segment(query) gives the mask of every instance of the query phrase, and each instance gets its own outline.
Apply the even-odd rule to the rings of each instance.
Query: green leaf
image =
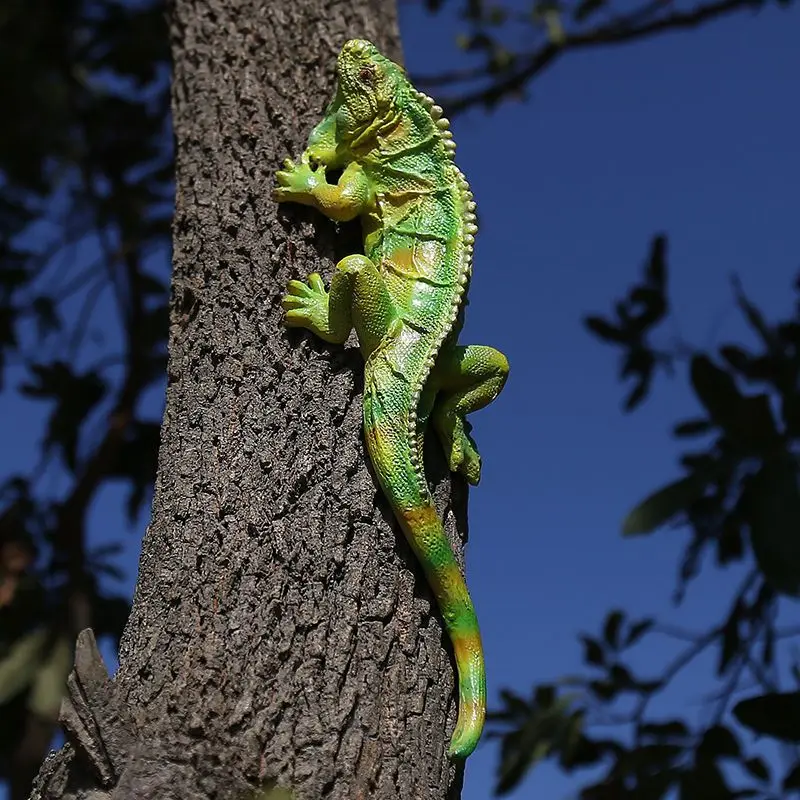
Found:
[[[668,522],[702,496],[705,490],[706,482],[695,474],[686,477],[667,485],[646,498],[627,515],[622,524],[622,536],[628,536],[651,533]]]
[[[72,667],[72,638],[62,634],[53,640],[49,641],[43,651],[42,659],[36,668],[27,702],[28,707],[32,713],[43,719],[56,719],[65,692],[67,678]]]
[[[797,463],[788,453],[784,457],[767,460],[758,472],[745,483],[741,504],[743,513],[749,526],[751,544],[757,563],[770,585],[777,591],[793,597],[800,597],[800,492],[798,486]]]
[[[42,628],[38,628],[15,640],[5,653],[0,661],[0,705],[5,703],[30,686],[34,679],[38,668],[45,656],[48,639],[48,632]]]
[[[800,743],[800,692],[785,692],[783,693],[768,693],[740,701],[733,707],[733,714],[739,723],[759,734],[766,735],[785,742]]]

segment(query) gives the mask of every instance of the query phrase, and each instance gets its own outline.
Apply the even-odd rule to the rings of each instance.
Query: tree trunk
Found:
[[[360,250],[360,239],[349,226],[338,236],[333,224],[308,209],[278,207],[269,196],[282,158],[298,155],[333,92],[335,56],[346,38],[365,37],[399,60],[399,39],[394,4],[372,0],[335,4],[321,0],[174,0],[171,28],[174,63],[173,110],[177,147],[173,295],[167,399],[152,520],[143,544],[135,601],[121,647],[119,672],[112,684],[104,675],[90,633],[81,634],[63,718],[70,743],[43,765],[32,798],[77,798],[79,789],[96,789],[98,798],[246,798],[251,788],[275,780],[303,799],[458,798],[461,774],[444,756],[455,717],[452,658],[430,592],[377,487],[362,443],[360,402],[362,362],[352,339],[343,350],[284,328],[279,300],[288,280],[319,270],[328,280],[338,256]],[[432,453],[428,469],[449,534],[461,550],[457,528],[464,529],[466,494],[462,484],[451,485],[440,455]]]

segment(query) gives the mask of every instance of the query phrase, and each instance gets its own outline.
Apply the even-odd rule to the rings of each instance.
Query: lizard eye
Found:
[[[371,85],[374,81],[375,76],[372,68],[368,66],[365,66],[360,69],[359,74],[359,79],[363,82]]]

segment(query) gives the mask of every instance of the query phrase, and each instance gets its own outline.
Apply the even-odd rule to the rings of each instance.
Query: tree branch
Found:
[[[646,19],[664,3],[652,2],[646,7],[585,32],[568,34],[559,42],[551,41],[539,48],[520,57],[518,66],[501,75],[489,86],[449,98],[441,98],[440,103],[451,116],[479,104],[491,105],[507,95],[520,92],[526,83],[548,67],[565,52],[631,42],[668,32],[695,28],[726,14],[738,11],[753,10],[752,0],[719,0],[688,11],[675,11],[657,19]],[[488,73],[484,67],[460,70],[430,76],[422,75],[414,76],[415,83],[426,88],[479,79]]]

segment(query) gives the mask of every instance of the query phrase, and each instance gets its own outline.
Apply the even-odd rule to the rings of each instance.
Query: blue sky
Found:
[[[490,115],[479,109],[452,121],[458,160],[475,193],[481,223],[464,341],[495,346],[507,354],[513,371],[498,401],[472,418],[484,461],[482,484],[471,493],[468,579],[481,621],[487,658],[490,701],[504,685],[526,694],[532,685],[580,669],[579,631],[598,631],[607,610],[617,606],[698,628],[722,615],[742,570],[705,573],[691,588],[682,610],[673,610],[670,600],[685,531],[665,531],[645,539],[623,541],[618,532],[623,515],[641,497],[676,476],[676,447],[668,435],[672,423],[698,411],[684,377],[659,380],[649,401],[633,415],[622,415],[615,351],[590,338],[579,321],[586,312],[604,313],[638,276],[653,233],[669,234],[670,293],[677,311],[662,336],[675,334],[703,347],[725,340],[751,341],[730,298],[729,276],[738,272],[749,295],[771,315],[789,314],[795,301],[789,287],[800,263],[797,187],[800,183],[800,105],[796,101],[800,59],[800,12],[768,8],[754,18],[744,13],[696,32],[670,35],[628,46],[568,55],[532,84],[527,102],[504,105]],[[453,13],[431,18],[414,4],[402,4],[400,19],[408,71],[428,74],[460,64],[454,36],[461,30]],[[22,404],[6,393],[0,396],[9,445],[0,456],[0,474],[36,461],[29,448],[45,409]],[[495,744],[485,742],[468,763],[464,800],[489,798],[497,761]],[[122,527],[123,490],[108,486],[92,510],[90,536],[97,544]],[[514,797],[566,798],[577,784],[547,765],[536,770]],[[701,712],[710,661],[704,661],[681,681],[667,702],[687,702],[690,716]],[[144,518],[126,536],[124,589],[132,591]],[[634,661],[641,670],[656,669],[673,646],[653,640]],[[160,414],[162,387],[147,398],[151,415]],[[785,619],[798,619],[796,607],[788,607]]]
[[[643,496],[677,476],[676,447],[669,434],[672,423],[699,411],[684,375],[658,381],[649,401],[631,416],[620,413],[622,388],[616,379],[617,352],[586,334],[579,320],[586,312],[605,313],[639,274],[654,232],[669,234],[670,283],[677,324],[665,323],[662,342],[676,333],[699,346],[752,340],[732,302],[728,278],[738,272],[749,295],[771,315],[791,313],[794,300],[789,286],[800,264],[797,188],[800,184],[800,104],[796,103],[800,58],[800,13],[769,8],[759,15],[741,14],[695,32],[674,34],[627,46],[567,55],[530,86],[528,101],[504,105],[489,116],[479,109],[452,121],[458,160],[475,193],[480,219],[465,341],[496,346],[508,355],[512,374],[498,401],[472,417],[484,461],[482,484],[471,492],[468,578],[481,621],[486,650],[490,699],[505,685],[526,695],[533,683],[554,679],[580,668],[579,631],[599,632],[606,612],[617,605],[640,615],[653,614],[695,629],[720,618],[743,571],[707,572],[691,587],[683,608],[675,611],[670,602],[680,553],[689,533],[669,529],[647,538],[624,541],[619,534],[621,518]],[[400,5],[406,65],[411,73],[427,74],[452,67],[458,54],[452,43],[461,27],[454,15],[430,18],[414,4]],[[469,762],[463,800],[482,800],[490,796],[498,757],[494,743],[484,744]],[[536,770],[514,797],[565,798],[577,785],[548,766]],[[686,701],[691,716],[703,711],[698,701],[709,688],[710,660],[704,660],[679,683],[667,702]],[[633,662],[644,671],[657,668],[674,646],[654,638]]]

